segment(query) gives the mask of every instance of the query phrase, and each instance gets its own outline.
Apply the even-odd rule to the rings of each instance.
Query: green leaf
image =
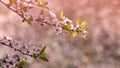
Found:
[[[21,62],[18,64],[17,68],[23,68],[28,65],[27,60],[26,62],[27,58],[23,58]]]
[[[45,45],[41,50],[39,54],[39,55],[43,53],[45,51],[46,47]]]
[[[39,55],[39,58],[44,61],[48,62],[49,60],[48,59],[48,55],[45,53],[43,53]]]
[[[46,47],[47,46],[44,46],[39,53],[38,56],[41,60],[46,61],[48,62],[49,60],[48,61],[48,56],[45,52],[44,54]]]
[[[32,16],[27,20],[28,24],[31,24],[33,20],[33,17]]]

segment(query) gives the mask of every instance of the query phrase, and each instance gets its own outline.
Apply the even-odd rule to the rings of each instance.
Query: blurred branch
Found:
[[[16,41],[8,38],[6,37],[4,37],[1,41],[0,39],[0,44],[4,45],[13,49],[16,51],[17,51],[23,54],[28,56],[33,57],[31,54],[27,53],[21,51],[20,48],[15,48],[15,46],[19,46],[17,47],[21,46],[25,48],[27,46],[19,44],[20,43]]]
[[[15,10],[11,8],[10,9],[10,5],[5,3],[1,0],[0,1],[0,2],[6,6],[6,7],[14,12],[24,19],[26,20],[26,18],[22,15],[20,14]]]
[[[23,20],[27,21],[27,19],[25,18],[23,13],[20,14],[18,11],[11,8],[10,9],[10,5],[5,3],[1,0],[0,1],[3,5],[4,5],[9,9],[16,13],[17,14],[22,18],[23,18]],[[45,23],[43,24],[52,25],[50,23],[42,21],[39,21]],[[48,10],[50,9],[46,6],[45,8],[49,9]]]
[[[39,60],[40,59],[44,61],[48,61],[46,62],[50,61],[48,60],[48,56],[45,52],[46,46],[42,47],[44,48],[36,47],[32,48],[28,48],[28,46],[20,43],[20,42],[17,41],[12,39],[13,38],[4,37],[4,38],[0,40],[0,44],[2,44],[3,45],[11,48],[18,52],[22,53],[21,54],[29,56],[35,59],[35,60]],[[0,62],[5,63],[8,67],[6,68],[9,68],[11,66],[15,67],[13,66],[17,67],[16,66],[19,68],[19,67],[22,68],[27,65],[27,60],[26,62],[27,58],[20,58],[19,55],[18,55],[14,53],[10,54],[9,52],[3,59],[0,59]],[[0,65],[1,67],[3,66],[1,65]]]
[[[3,62],[1,63],[0,64],[0,67],[3,68],[5,67],[2,66],[2,63],[3,63],[7,63],[2,59],[0,59],[0,62],[1,62]]]
[[[43,48],[44,50],[45,51],[44,47],[42,48],[38,47],[30,48],[26,45],[22,44],[19,42],[15,40],[10,39],[12,38],[5,37],[4,38],[0,40],[0,44],[4,45],[5,46],[9,47],[15,50],[16,51],[20,52],[21,54],[29,56],[35,58],[35,59],[39,57],[39,59],[41,54],[39,54]],[[47,57],[46,56],[46,58],[47,58]]]
[[[0,66],[1,68],[5,68],[1,65]]]

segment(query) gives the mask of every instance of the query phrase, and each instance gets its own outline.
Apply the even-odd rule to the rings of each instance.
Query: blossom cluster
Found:
[[[0,1],[0,2],[7,6],[8,8],[9,9],[13,11],[19,15],[19,16],[23,18],[22,22],[26,22],[25,21],[29,24],[32,24],[33,22],[37,22],[42,25],[46,24],[47,25],[51,26],[55,28],[57,32],[57,34],[59,34],[63,32],[63,30],[65,30],[71,33],[73,38],[74,37],[75,37],[79,34],[83,35],[82,36],[82,37],[86,37],[86,36],[88,32],[87,31],[88,26],[87,28],[87,23],[85,21],[81,22],[79,21],[81,20],[76,20],[78,21],[74,22],[64,15],[64,13],[62,10],[60,13],[56,14],[51,11],[48,6],[47,7],[48,2],[39,0],[9,0],[9,3],[7,4],[5,3],[1,0]],[[26,13],[30,11],[31,9],[36,8],[42,10],[36,15],[39,15],[37,18],[32,15],[27,15]],[[52,24],[50,21],[46,21],[45,18],[46,18],[44,14],[45,13],[46,13],[47,11],[48,15],[50,18],[52,22]]]
[[[62,30],[66,30],[72,33],[72,37],[76,37],[78,33],[82,33],[83,37],[86,37],[87,31],[87,26],[85,21],[84,21],[80,23],[80,20],[78,20],[74,23],[76,24],[74,26],[73,21],[66,17],[64,15],[63,11],[62,11],[57,15],[50,11],[49,10],[50,17],[51,15],[51,20],[54,22],[52,23],[56,25],[56,30],[57,30],[59,34],[60,32],[61,34]]]
[[[8,54],[2,59],[0,61],[6,65],[5,67],[8,68],[13,68],[18,67],[19,68],[20,67],[22,68],[26,65],[21,65],[22,62],[22,64],[27,62],[25,61],[27,60],[23,59],[21,61],[21,59],[18,55],[13,53],[10,53]],[[5,68],[3,66],[0,67]],[[22,61],[24,60],[24,62]]]
[[[0,40],[0,44],[2,44],[3,45],[11,48],[18,52],[19,52],[24,55],[32,57],[36,60],[39,60],[40,59],[44,61],[48,61],[48,57],[46,53],[44,52],[46,48],[45,45],[43,48],[37,47],[35,47],[29,48],[28,45],[22,44],[19,42],[10,38],[6,37],[4,37],[4,38]],[[20,58],[20,56],[14,53],[12,54],[8,53],[4,59],[3,60],[4,63],[6,63],[6,65],[8,68],[12,68],[10,67],[13,66],[13,68],[17,66],[16,65],[18,66],[18,64],[22,63],[20,62],[25,63],[26,62],[24,58]]]

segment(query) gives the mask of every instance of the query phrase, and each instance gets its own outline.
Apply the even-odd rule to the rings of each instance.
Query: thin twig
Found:
[[[27,20],[24,16],[20,14],[15,10],[9,7],[9,5],[5,3],[1,0],[0,1],[0,2],[6,6],[7,8],[11,10],[17,14],[25,20]]]
[[[13,49],[16,51],[17,51],[23,54],[24,55],[30,56],[31,57],[35,57],[31,54],[22,52],[21,50],[16,48],[12,46],[11,42],[9,42],[10,44],[9,45],[4,42],[3,43],[0,39],[0,44],[4,45]]]

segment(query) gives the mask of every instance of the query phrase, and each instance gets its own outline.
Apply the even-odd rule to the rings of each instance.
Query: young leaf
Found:
[[[17,2],[17,0],[9,0],[10,4],[10,5],[18,3]]]
[[[81,23],[81,28],[83,28],[83,29],[87,27],[87,25],[85,21]]]
[[[48,61],[46,62],[50,61],[48,59],[48,55],[44,53],[43,53],[39,55],[39,58],[44,61]]]
[[[31,24],[33,20],[33,17],[32,16],[27,20],[28,24]]]
[[[39,55],[43,53],[45,51],[46,47],[45,45],[41,50],[39,54]]]
[[[23,58],[21,62],[18,64],[17,68],[23,68],[28,65],[27,60],[26,62],[27,58]]]
[[[67,23],[62,24],[64,29],[68,30],[69,31],[73,30],[72,29],[72,24],[69,23],[69,22],[65,22]]]
[[[42,1],[38,1],[37,0],[36,5],[41,6],[45,6],[49,3],[48,2]]]
[[[49,60],[48,61],[48,56],[45,52],[44,54],[46,47],[45,45],[41,50],[38,55],[41,60],[46,61],[48,62]]]
[[[59,21],[61,21],[63,16],[64,16],[64,12],[62,10],[58,15],[57,17]]]
[[[72,37],[76,37],[78,33],[79,32],[72,32]]]
[[[20,12],[24,11],[25,13],[28,9],[28,7],[26,6],[24,7],[20,7],[19,11],[20,9]]]
[[[75,23],[76,25],[80,25],[80,20],[78,19]]]

